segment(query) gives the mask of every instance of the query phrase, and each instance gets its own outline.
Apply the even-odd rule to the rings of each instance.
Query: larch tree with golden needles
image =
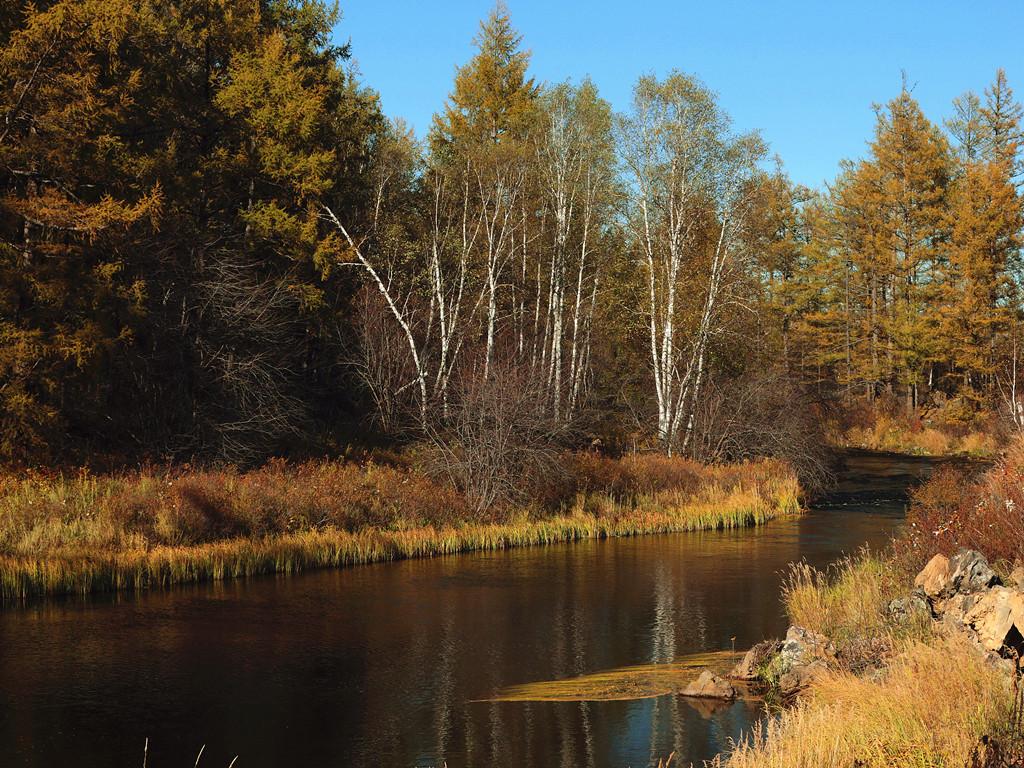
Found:
[[[997,365],[995,357],[997,339],[1007,328],[1012,315],[1010,300],[1014,295],[1014,285],[1008,270],[1021,245],[1020,236],[1022,224],[1021,204],[1011,179],[1009,161],[969,162],[952,187],[949,211],[949,238],[947,246],[947,262],[942,281],[940,320],[940,333],[949,356],[950,373],[962,378],[961,393],[978,402],[992,392]]]
[[[114,446],[123,455],[218,455],[248,462],[296,437],[321,402],[334,368],[330,350],[350,288],[319,253],[317,201],[358,209],[366,200],[366,169],[379,116],[375,101],[342,68],[348,50],[329,44],[336,14],[315,0],[146,0],[142,2],[60,1],[6,4],[0,51],[0,286],[2,350],[0,356],[1,437],[3,455],[40,455],[45,443],[65,453]]]
[[[907,89],[877,112],[876,130],[868,159],[850,165],[834,192],[838,237],[855,271],[853,297],[859,303],[857,329],[851,336],[849,353],[854,376],[863,384],[869,397],[882,390],[903,395],[909,410],[917,406],[923,390],[934,382],[931,366],[939,353],[936,343],[933,306],[946,236],[946,199],[952,168],[947,140],[924,115]]]

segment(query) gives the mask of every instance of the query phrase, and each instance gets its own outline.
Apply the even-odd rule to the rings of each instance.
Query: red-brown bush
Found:
[[[977,549],[993,562],[1011,563],[1018,559],[1024,559],[1024,443],[1018,441],[998,463],[982,475],[973,480],[964,470],[943,468],[914,492],[905,530],[897,545],[902,553],[916,562],[922,562],[937,552],[951,554],[961,547]]]

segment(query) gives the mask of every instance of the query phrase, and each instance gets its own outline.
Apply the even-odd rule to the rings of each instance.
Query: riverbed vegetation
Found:
[[[963,402],[908,411],[892,399],[883,397],[873,402],[859,401],[849,408],[845,408],[826,423],[826,434],[831,444],[839,448],[854,448],[923,456],[948,456],[957,455],[981,458],[990,458],[998,455],[1015,431],[996,413],[964,407]]]
[[[574,469],[551,488],[545,503],[474,510],[463,495],[411,467],[357,461],[311,462],[297,465],[275,462],[249,472],[177,469],[102,475],[7,475],[0,482],[0,596],[7,601],[38,595],[158,587],[188,582],[489,549],[649,533],[730,528],[762,524],[778,516],[800,513],[800,484],[785,463],[769,460],[711,468],[686,459],[651,456],[613,460],[594,456],[566,454],[561,460]]]

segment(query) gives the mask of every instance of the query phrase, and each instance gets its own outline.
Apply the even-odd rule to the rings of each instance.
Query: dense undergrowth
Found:
[[[1005,456],[980,477],[972,478],[964,470],[945,466],[914,493],[904,535],[896,542],[898,554],[909,562],[910,566],[923,564],[934,552],[953,554],[960,546],[980,550],[999,572],[1007,573],[1015,561],[1024,559],[1024,439],[1018,439],[1007,448]]]
[[[995,456],[1004,442],[1001,425],[994,415],[974,409],[963,409],[955,402],[909,414],[895,400],[883,398],[873,403],[859,402],[845,410],[842,417],[834,420],[828,426],[827,433],[831,442],[838,447],[853,448],[929,456],[964,455],[980,457]]]
[[[326,461],[297,464],[273,462],[253,471],[178,468],[115,474],[9,474],[0,479],[0,591],[5,601],[34,595],[145,588],[194,581],[359,563],[597,537],[756,525],[800,509],[798,481],[787,465],[773,460],[709,467],[686,459],[645,456],[611,459],[593,455],[566,454],[563,463],[567,470],[534,508],[503,506],[476,513],[454,489],[402,463]]]

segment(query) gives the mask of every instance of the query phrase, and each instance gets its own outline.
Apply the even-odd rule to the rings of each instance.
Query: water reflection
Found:
[[[143,596],[45,603],[0,614],[0,747],[4,766],[140,766],[143,740],[150,737],[150,768],[191,766],[200,745],[207,744],[202,765],[225,765],[239,753],[238,768],[281,766],[552,766],[644,766],[675,751],[683,764],[711,757],[756,721],[760,706],[749,701],[717,706],[669,696],[637,701],[579,702],[476,702],[511,684],[572,676],[614,667],[671,660],[690,652],[748,646],[786,629],[778,594],[781,569],[802,557],[820,566],[865,543],[880,546],[903,513],[902,502],[848,503],[840,509],[824,507],[805,517],[749,531],[664,536],[488,553],[199,587]],[[885,475],[899,474],[887,463]]]

